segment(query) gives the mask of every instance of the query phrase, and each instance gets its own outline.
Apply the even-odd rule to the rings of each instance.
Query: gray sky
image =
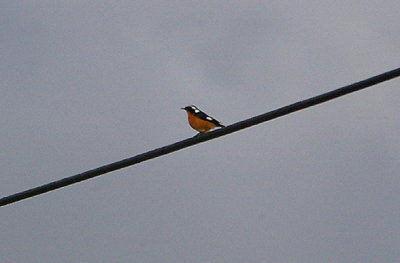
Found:
[[[371,1],[367,4],[354,1],[309,1],[297,4],[292,1],[107,1],[6,1],[0,3],[0,172],[0,194],[5,196],[97,167],[193,136],[196,132],[188,126],[185,113],[179,107],[194,104],[226,125],[366,78],[398,67],[400,59],[400,1]],[[399,78],[369,89],[218,139],[62,189],[0,208],[1,228],[0,251],[1,262],[397,262],[400,257],[400,163]]]

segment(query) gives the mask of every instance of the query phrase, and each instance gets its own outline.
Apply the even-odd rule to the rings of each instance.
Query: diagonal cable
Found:
[[[78,174],[48,183],[44,185],[33,188],[4,197],[0,199],[0,206],[3,206],[67,186],[76,183],[86,180],[120,169],[173,152],[177,151],[184,148],[232,133],[270,120],[322,103],[345,95],[377,84],[400,76],[400,68],[398,68],[378,75],[323,94],[288,105],[266,113],[241,121],[220,129],[198,136],[190,138],[162,147],[128,158],[109,164]]]

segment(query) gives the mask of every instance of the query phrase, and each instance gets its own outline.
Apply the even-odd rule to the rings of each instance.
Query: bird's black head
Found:
[[[195,114],[193,113],[198,113],[199,111],[200,110],[196,107],[197,106],[191,105],[185,107],[180,109],[186,110],[186,111]]]

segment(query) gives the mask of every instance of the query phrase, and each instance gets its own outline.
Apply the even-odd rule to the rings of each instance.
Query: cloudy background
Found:
[[[400,1],[358,3],[354,1],[213,1],[6,1],[0,3],[0,194],[5,196],[69,176],[193,136],[195,132],[187,124],[186,115],[179,107],[194,104],[226,125],[396,68],[400,65]],[[55,191],[0,208],[0,262],[398,262],[400,255],[400,134],[400,78],[363,91],[159,158]]]

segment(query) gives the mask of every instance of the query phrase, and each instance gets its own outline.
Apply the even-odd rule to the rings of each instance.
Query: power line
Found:
[[[75,175],[24,191],[4,197],[0,199],[0,206],[3,206],[60,188],[89,179],[151,159],[197,144],[216,138],[256,125],[266,121],[280,117],[333,99],[377,84],[400,76],[400,68],[398,68],[379,75],[352,84],[308,99],[291,104],[263,114],[241,121],[220,129],[198,136],[187,139],[159,148],[119,161],[109,164]]]

